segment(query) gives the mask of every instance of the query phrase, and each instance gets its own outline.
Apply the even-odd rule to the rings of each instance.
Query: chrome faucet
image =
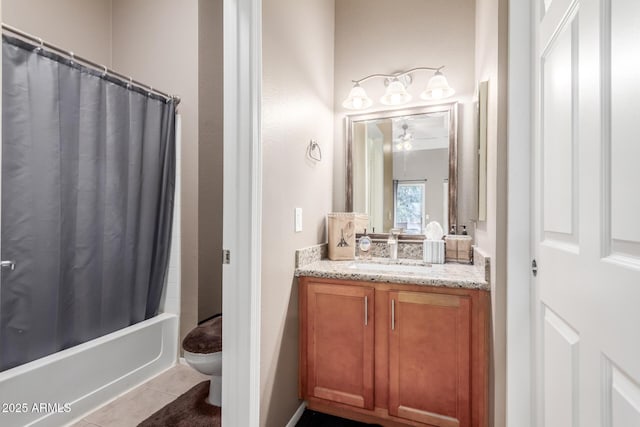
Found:
[[[391,229],[389,235],[387,242],[389,254],[389,258],[394,261],[398,259],[398,240],[399,234],[403,231],[400,229]]]

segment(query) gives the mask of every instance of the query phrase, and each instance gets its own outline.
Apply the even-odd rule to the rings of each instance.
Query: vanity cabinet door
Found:
[[[389,414],[434,426],[471,427],[471,365],[470,361],[471,343],[471,300],[468,296],[398,291],[389,293],[390,310],[389,329]]]
[[[366,409],[373,409],[374,397],[374,288],[351,285],[339,285],[308,282],[306,288],[306,356],[307,372],[306,381],[307,395],[326,400]]]

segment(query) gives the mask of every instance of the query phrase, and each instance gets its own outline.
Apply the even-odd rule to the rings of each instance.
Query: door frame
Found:
[[[223,246],[231,251],[231,263],[223,268],[223,310],[226,320],[223,332],[227,357],[223,357],[223,403],[222,422],[231,425],[258,426],[260,417],[260,354],[261,190],[262,172],[260,138],[261,70],[261,4],[259,0],[224,0],[224,223]],[[509,427],[534,425],[532,409],[531,322],[531,279],[529,273],[531,257],[531,207],[530,172],[532,101],[531,73],[532,57],[532,12],[538,1],[509,0],[508,11],[508,161],[507,298],[507,423]]]
[[[261,140],[261,0],[223,0],[224,70],[224,148],[223,247],[230,251],[230,263],[223,266],[223,311],[225,318],[223,325],[222,425],[257,427],[260,422],[260,343],[261,247],[262,165]]]
[[[532,282],[530,271],[532,257],[531,234],[532,197],[531,188],[532,137],[533,91],[532,81],[533,49],[533,26],[534,8],[539,6],[539,0],[509,0],[508,11],[508,75],[507,112],[508,116],[507,205],[507,314],[507,345],[506,426],[511,427],[526,427],[536,425],[532,409],[535,396],[532,392],[533,378],[533,359],[531,353],[533,349],[531,298]]]

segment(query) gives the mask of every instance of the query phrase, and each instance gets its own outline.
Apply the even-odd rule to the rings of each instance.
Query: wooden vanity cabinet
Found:
[[[304,327],[306,334],[306,380],[305,395],[366,409],[373,409],[374,405],[374,336],[373,313],[374,295],[374,289],[370,287],[315,283],[311,282],[305,285],[305,306],[306,317]]]
[[[389,292],[392,308],[392,316],[389,339],[389,414],[435,426],[470,426],[470,412],[471,372],[470,366],[471,346],[471,299],[466,296],[417,292]]]
[[[385,426],[486,427],[488,400],[487,371],[488,367],[487,320],[489,294],[485,291],[400,284],[375,283],[303,277],[299,279],[300,289],[300,397],[306,400],[310,409]]]

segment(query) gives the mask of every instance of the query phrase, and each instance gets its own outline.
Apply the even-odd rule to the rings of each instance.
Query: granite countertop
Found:
[[[490,290],[490,286],[484,268],[480,268],[476,265],[450,264],[436,264],[426,265],[419,260],[401,259],[397,261],[392,261],[387,258],[373,258],[369,260],[341,261],[333,261],[326,259],[315,260],[307,264],[298,266],[295,271],[295,277],[303,276],[320,278],[365,281],[387,283],[399,283],[469,289]],[[373,266],[364,270],[349,268],[355,263],[365,263],[389,265],[391,264],[424,266],[424,270],[417,272],[377,270]]]

